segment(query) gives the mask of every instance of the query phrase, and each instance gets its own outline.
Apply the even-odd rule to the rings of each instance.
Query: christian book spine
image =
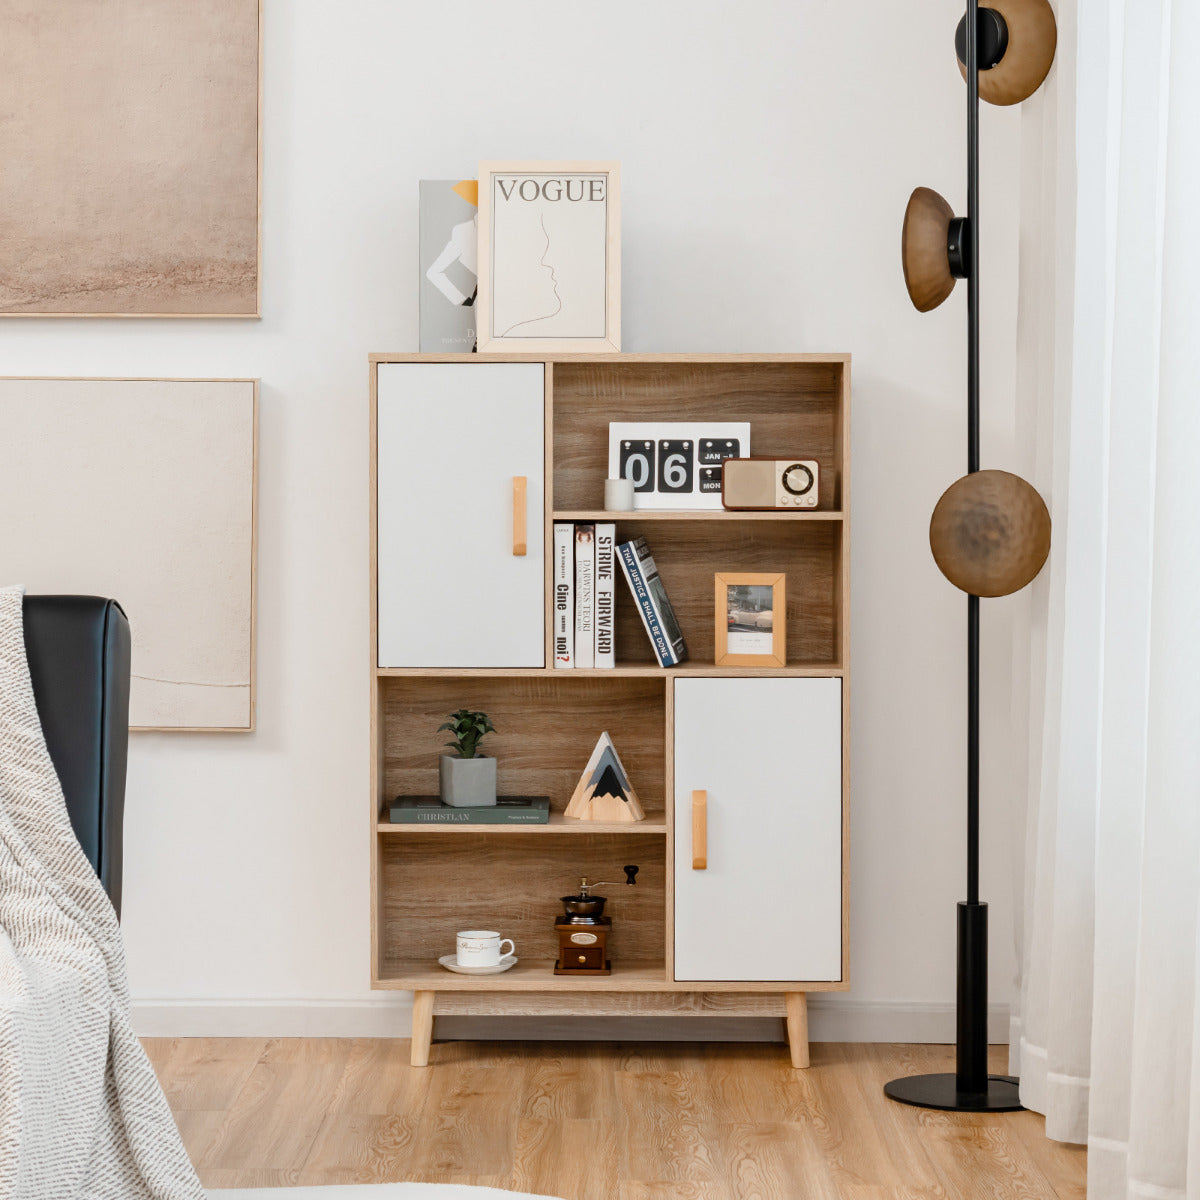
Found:
[[[548,824],[548,808],[532,808],[524,809],[487,806],[473,808],[422,809],[418,808],[391,808],[389,812],[390,824],[480,824],[487,825],[510,824]]]
[[[554,523],[554,611],[553,632],[554,667],[562,669],[575,667],[574,644],[575,623],[574,612],[574,526],[569,523]]]
[[[624,576],[629,587],[643,624],[661,666],[667,667],[674,664],[674,658],[651,599],[633,541],[618,545],[618,556]]]
[[[611,523],[596,524],[596,566],[595,667],[600,668],[615,668],[615,525]]]
[[[575,661],[578,668],[592,668],[595,663],[595,526],[588,522],[575,525]]]

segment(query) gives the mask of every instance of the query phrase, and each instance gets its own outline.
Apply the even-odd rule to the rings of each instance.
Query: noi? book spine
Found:
[[[574,640],[575,628],[574,607],[574,526],[569,523],[554,523],[554,605],[553,638],[554,666],[560,669],[575,668]]]

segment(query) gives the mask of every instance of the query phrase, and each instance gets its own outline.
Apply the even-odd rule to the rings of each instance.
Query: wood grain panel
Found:
[[[389,799],[398,794],[437,794],[439,758],[446,738],[436,730],[450,712],[462,707],[488,712],[497,728],[484,742],[485,751],[497,759],[500,794],[549,795],[553,812],[563,812],[601,732],[609,731],[647,816],[663,819],[665,758],[663,716],[665,678],[615,679],[563,672],[559,676],[518,678],[443,677],[389,678],[382,684],[384,796]]]
[[[490,839],[484,831],[477,837],[458,832],[415,839],[388,838],[382,848],[383,905],[380,952],[384,974],[397,974],[401,962],[426,961],[437,971],[436,958],[453,951],[456,931],[469,928],[495,929],[515,941],[519,960],[551,962],[557,956],[556,916],[563,910],[559,898],[575,891],[580,878],[622,881],[600,891],[610,898],[605,911],[614,921],[609,946],[613,961],[662,961],[664,950],[664,849],[661,841],[622,834],[577,835],[549,861],[543,840]],[[636,886],[623,883],[622,865],[640,865]],[[447,981],[465,979],[445,972]]]
[[[819,461],[819,508],[838,509],[841,493],[837,448],[841,362],[649,362],[571,363],[559,361],[555,365],[554,400],[554,509],[602,508],[608,457],[608,423],[612,421],[678,420],[750,421],[752,449],[755,456],[796,456]]]
[[[599,1014],[607,1016],[719,1016],[782,1017],[786,1014],[783,994],[757,994],[609,992],[591,995],[585,992],[506,993],[437,992],[434,1015],[487,1016],[553,1016]]]

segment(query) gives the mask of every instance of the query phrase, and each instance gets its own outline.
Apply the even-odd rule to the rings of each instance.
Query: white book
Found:
[[[595,528],[595,553],[596,557],[595,588],[596,599],[595,608],[595,667],[600,668],[615,668],[615,525],[611,523],[598,523]]]
[[[575,628],[574,611],[574,526],[569,523],[554,523],[554,588],[553,659],[555,668],[575,668],[574,641]]]
[[[589,523],[575,525],[575,663],[580,668],[590,668],[595,665],[596,563],[595,526]]]

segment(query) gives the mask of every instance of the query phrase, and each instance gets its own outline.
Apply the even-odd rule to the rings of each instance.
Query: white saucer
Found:
[[[493,966],[461,966],[457,963],[455,954],[439,957],[439,964],[453,972],[468,975],[492,975],[505,972],[518,962],[517,956],[511,954],[505,955],[500,959],[499,963]]]

